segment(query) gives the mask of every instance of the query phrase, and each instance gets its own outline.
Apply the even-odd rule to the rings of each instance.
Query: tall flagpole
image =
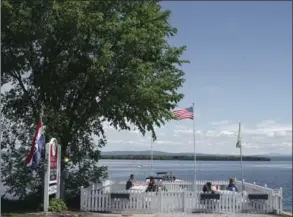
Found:
[[[241,123],[239,123],[239,129],[238,133],[239,139],[238,137],[239,142],[240,154],[240,158],[241,172],[242,188],[242,192],[244,189],[244,180],[243,171],[243,167],[242,152],[242,146],[240,134],[241,132]]]
[[[149,175],[153,175],[153,140],[151,136],[151,174]]]
[[[195,136],[195,107],[193,102],[192,106],[193,110],[193,135],[194,151],[194,181],[196,184],[196,151]]]

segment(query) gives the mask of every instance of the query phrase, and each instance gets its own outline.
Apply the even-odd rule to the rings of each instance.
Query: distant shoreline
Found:
[[[109,160],[113,159],[114,160],[150,160],[150,155],[101,155],[101,159],[105,159]],[[223,156],[225,155],[218,156],[212,155],[214,156],[210,156],[206,155],[208,156],[197,156],[196,159],[198,161],[240,161],[240,157],[238,156],[233,156],[229,155]],[[159,155],[154,155],[152,160],[174,160],[189,161],[193,161],[195,157],[191,156],[185,156]],[[270,161],[272,160],[268,157],[254,156],[243,156],[242,159],[244,161]]]

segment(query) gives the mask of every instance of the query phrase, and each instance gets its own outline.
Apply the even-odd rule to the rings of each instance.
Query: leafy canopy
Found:
[[[40,169],[35,182],[30,181],[30,171],[24,165],[23,159],[28,150],[36,123],[43,108],[43,121],[46,126],[46,138],[55,137],[62,146],[62,155],[70,157],[71,163],[67,165],[62,164],[62,170],[66,167],[70,169],[70,181],[67,186],[68,189],[77,189],[82,185],[86,186],[90,182],[96,182],[105,176],[106,168],[97,166],[101,147],[105,146],[106,140],[102,122],[108,121],[117,129],[129,130],[134,125],[143,134],[149,130],[156,139],[154,126],[160,126],[173,117],[171,111],[184,96],[177,92],[184,82],[184,73],[179,67],[188,61],[179,59],[186,47],[173,47],[165,39],[176,34],[176,29],[169,24],[170,11],[163,11],[157,1],[87,1],[57,0],[53,1],[41,0],[16,1],[12,0],[2,0],[2,63],[3,83],[11,87],[4,95],[4,104],[3,111],[7,125],[2,144],[8,146],[9,154],[5,155],[4,181],[17,196],[26,197],[28,187],[32,193],[40,192],[42,184],[42,169]],[[14,149],[18,141],[21,148]]]

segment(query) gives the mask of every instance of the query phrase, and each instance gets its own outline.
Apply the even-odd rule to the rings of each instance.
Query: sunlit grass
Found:
[[[32,214],[18,213],[8,213],[6,214],[1,215],[4,217],[37,217],[40,215]]]

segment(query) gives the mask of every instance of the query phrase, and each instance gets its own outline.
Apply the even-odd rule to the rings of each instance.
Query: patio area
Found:
[[[217,186],[217,191],[213,194],[202,193],[202,187],[209,180],[199,181],[182,181],[178,182],[164,181],[159,184],[158,192],[145,192],[146,186],[146,182],[138,182],[137,185],[126,191],[125,189],[126,181],[119,182],[108,180],[101,185],[93,185],[87,188],[81,188],[81,201],[80,208],[82,211],[101,212],[118,212],[141,213],[231,213],[282,213],[282,189],[271,189],[266,186],[262,186],[244,182],[244,188],[242,192],[241,182],[235,181],[239,187],[240,192],[233,192],[225,190],[226,186],[228,185],[228,181],[218,181],[212,180],[213,185]]]

